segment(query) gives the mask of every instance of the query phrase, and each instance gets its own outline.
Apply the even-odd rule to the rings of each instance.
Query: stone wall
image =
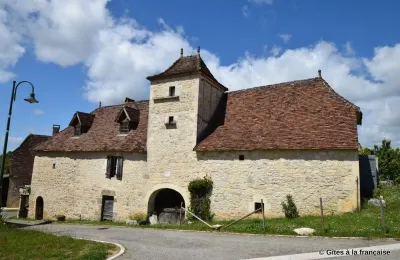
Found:
[[[191,163],[172,163],[160,162],[159,170],[149,172],[145,154],[121,154],[125,157],[122,181],[105,178],[106,156],[113,154],[91,153],[41,154],[35,158],[34,171],[30,201],[29,217],[34,218],[36,197],[43,196],[45,218],[51,218],[60,213],[68,218],[100,220],[102,195],[110,195],[115,197],[114,210],[114,220],[127,219],[130,213],[139,212],[147,212],[149,204],[158,190],[166,188],[174,189],[183,196],[185,204],[189,205],[188,183],[195,178],[210,175],[214,182],[214,190],[212,196],[212,210],[218,219],[229,219],[242,216],[254,210],[254,203],[264,200],[266,216],[271,217],[283,216],[281,204],[287,194],[292,195],[301,215],[319,215],[319,197],[323,198],[325,214],[347,212],[356,208],[357,189],[356,182],[359,173],[358,162],[358,154],[357,150],[339,151],[264,151],[242,152],[216,152],[200,153],[196,155],[196,160]],[[239,155],[245,155],[243,162],[238,160]],[[51,167],[56,162],[55,170]]]
[[[254,210],[254,203],[264,201],[266,216],[271,217],[283,216],[281,202],[285,200],[287,193],[292,195],[301,215],[320,215],[319,198],[323,197],[324,210],[326,214],[354,211],[357,205],[357,187],[356,180],[359,175],[358,156],[358,150],[326,151],[311,150],[301,151],[293,151],[275,150],[273,151],[231,152],[217,152],[199,153],[199,169],[206,169],[204,173],[208,173],[214,181],[214,190],[212,198],[212,209],[219,218],[230,218],[241,215]],[[242,161],[238,160],[239,155],[244,155],[245,159]]]
[[[117,220],[122,217],[126,218],[130,212],[137,212],[146,210],[147,206],[142,198],[146,195],[145,183],[148,178],[147,171],[146,154],[96,153],[43,153],[35,157],[34,168],[34,174],[32,178],[32,185],[30,198],[29,217],[34,219],[35,215],[35,202],[38,196],[42,197],[44,201],[44,218],[54,218],[55,215],[60,214],[72,219],[86,219],[99,220],[101,215],[102,195],[110,195],[115,197],[114,206],[114,218]],[[108,180],[105,176],[107,161],[106,156],[125,156],[122,180],[117,180],[115,177]]]

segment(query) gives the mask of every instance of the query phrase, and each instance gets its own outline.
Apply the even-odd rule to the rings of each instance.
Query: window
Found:
[[[173,116],[169,116],[168,120],[168,124],[174,124],[174,117]]]
[[[265,210],[264,203],[256,202],[255,203],[254,210],[260,209],[263,205],[264,208],[264,212]],[[261,214],[262,212],[262,210],[259,210],[259,211],[256,212],[259,213]]]
[[[122,180],[123,166],[123,157],[109,156],[108,158],[107,156],[107,161],[106,178],[112,179],[111,178],[115,177],[119,180]]]
[[[171,86],[170,88],[169,86],[169,96],[171,97],[175,96],[175,86]]]
[[[244,155],[239,155],[239,160],[244,160]]]
[[[80,136],[81,134],[81,126],[82,125],[78,124],[74,126],[74,136]]]
[[[125,134],[129,133],[130,129],[130,124],[128,120],[127,119],[123,120],[120,124],[120,128],[119,130],[121,134]]]

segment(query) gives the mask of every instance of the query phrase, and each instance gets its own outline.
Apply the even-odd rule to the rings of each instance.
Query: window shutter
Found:
[[[116,176],[118,180],[122,180],[123,166],[123,157],[118,157],[117,162],[117,171],[116,175],[118,176]]]
[[[107,157],[107,163],[106,174],[106,178],[107,178],[111,179],[110,175],[111,167],[111,158],[109,157]]]

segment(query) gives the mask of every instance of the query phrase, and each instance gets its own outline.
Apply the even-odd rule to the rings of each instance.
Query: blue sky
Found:
[[[29,80],[35,85],[36,95],[40,103],[32,105],[22,101],[30,92],[30,85],[21,85],[18,91],[11,124],[9,150],[15,149],[29,133],[50,135],[53,124],[60,124],[63,129],[67,126],[75,111],[89,112],[97,107],[100,100],[104,105],[122,102],[126,96],[139,100],[148,98],[148,83],[145,77],[164,69],[179,57],[180,47],[184,48],[185,54],[194,53],[196,46],[201,46],[202,55],[213,74],[231,90],[246,88],[292,80],[315,77],[318,69],[322,69],[323,76],[337,92],[361,107],[364,114],[363,126],[359,128],[361,144],[370,146],[388,137],[396,146],[400,146],[400,117],[397,112],[400,108],[400,33],[398,29],[400,1],[294,0],[245,0],[225,1],[161,1],[96,0],[88,1],[54,1],[2,0],[0,6],[0,138],[4,137],[12,80]]]

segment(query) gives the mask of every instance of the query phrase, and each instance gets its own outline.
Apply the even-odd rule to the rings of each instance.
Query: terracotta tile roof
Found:
[[[224,114],[219,116],[223,122],[213,122],[220,125],[193,149],[197,151],[256,150],[261,149],[358,149],[357,122],[361,123],[361,113],[359,108],[335,93],[331,87],[321,78],[310,79],[254,88],[226,93],[225,104],[226,110],[219,112]]]
[[[200,55],[193,55],[189,56],[183,56],[178,59],[167,69],[165,71],[155,75],[146,78],[151,81],[165,79],[180,76],[190,75],[196,73],[201,73],[217,83],[221,87],[226,90],[228,89],[218,82],[212,74],[204,62]]]
[[[73,126],[69,126],[65,129],[51,138],[50,140],[41,144],[35,149],[36,151],[57,152],[84,151],[88,152],[111,151],[138,152],[146,152],[148,113],[148,101],[138,101],[136,102],[130,102],[119,105],[102,107],[95,110],[90,114],[94,119],[92,124],[88,132],[83,134],[79,137],[73,137]],[[131,131],[126,135],[119,135],[119,124],[114,121],[123,106],[130,108],[136,107],[140,110],[139,123],[136,129]]]

